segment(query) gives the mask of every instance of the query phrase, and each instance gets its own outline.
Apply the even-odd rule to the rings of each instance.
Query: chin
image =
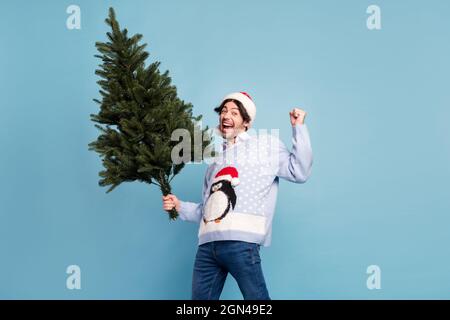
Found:
[[[231,132],[225,132],[221,131],[222,137],[228,139],[234,138],[236,136],[236,132],[234,130]]]
[[[234,137],[235,136],[234,133],[222,133],[222,137],[226,139],[230,139]]]

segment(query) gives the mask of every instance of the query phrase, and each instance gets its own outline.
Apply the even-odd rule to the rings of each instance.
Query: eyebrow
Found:
[[[231,110],[239,110],[239,108],[237,107],[231,107]],[[222,109],[226,109],[224,108],[228,109],[225,105]]]

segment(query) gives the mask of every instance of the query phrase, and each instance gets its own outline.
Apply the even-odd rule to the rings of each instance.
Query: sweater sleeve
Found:
[[[292,151],[291,153],[281,141],[278,142],[278,167],[277,176],[296,183],[304,183],[310,177],[313,160],[311,145],[308,129],[306,124],[297,124],[292,127]]]
[[[201,218],[202,212],[202,203],[197,203],[185,201],[180,201],[180,205],[179,216],[181,220],[199,223]]]
[[[205,174],[202,191],[202,202],[198,203],[183,201],[180,200],[180,205],[179,216],[181,220],[199,223],[203,215],[203,204],[207,196],[207,191],[209,172],[209,167]]]

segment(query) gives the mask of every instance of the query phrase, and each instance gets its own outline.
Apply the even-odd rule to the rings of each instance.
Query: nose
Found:
[[[222,120],[230,120],[232,119],[231,114],[230,112],[225,112],[227,113],[223,114]]]

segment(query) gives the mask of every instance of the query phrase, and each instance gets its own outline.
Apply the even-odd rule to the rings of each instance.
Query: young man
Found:
[[[251,97],[246,92],[236,92],[225,96],[221,103],[215,110],[219,115],[218,131],[224,140],[222,153],[208,166],[203,185],[203,201],[199,203],[182,201],[172,194],[163,197],[163,208],[167,211],[175,207],[181,219],[199,223],[199,244],[194,266],[192,288],[192,299],[209,300],[219,299],[228,272],[236,279],[245,300],[266,300],[270,299],[261,267],[260,246],[270,246],[272,222],[276,201],[279,177],[297,183],[304,183],[310,175],[312,164],[312,153],[308,130],[304,122],[306,114],[303,110],[295,108],[289,113],[293,137],[293,147],[291,153],[280,140],[272,135],[250,135],[247,131],[255,121],[256,107]]]

